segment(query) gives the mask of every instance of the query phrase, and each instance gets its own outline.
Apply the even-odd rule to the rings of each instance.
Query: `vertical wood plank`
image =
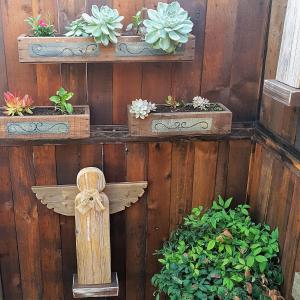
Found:
[[[269,197],[272,177],[272,169],[274,158],[270,152],[263,148],[261,154],[258,153],[257,155],[261,155],[261,163],[259,179],[258,185],[254,184],[253,189],[252,199],[250,202],[251,207],[250,211],[254,220],[257,222],[264,222],[266,216]]]
[[[58,214],[49,209],[37,199],[36,199],[38,207],[39,223],[39,229],[40,249],[42,254],[41,258],[41,262],[43,286],[43,294],[42,299],[48,300],[57,299],[64,299],[63,293],[62,270],[61,243],[59,218]],[[36,185],[57,185],[56,175],[55,146],[33,146],[34,165],[34,169],[36,181]]]
[[[145,299],[145,283],[146,267],[145,263],[146,259],[146,238],[147,216],[147,195],[144,195],[138,202],[134,204],[129,208],[126,209],[126,300],[136,300]],[[128,182],[133,181],[141,181],[146,180],[147,166],[147,144],[141,144],[129,143],[127,146],[127,173],[126,178]]]
[[[18,61],[18,56],[17,37],[22,33],[27,33],[29,28],[23,20],[32,15],[31,0],[15,0],[13,1],[1,1],[1,18],[3,26],[3,32],[7,75],[8,89],[14,92],[18,92],[21,94],[30,94],[35,100],[37,95],[36,86],[36,74],[34,65],[26,64],[20,64]]]
[[[233,204],[236,205],[243,203],[245,203],[246,199],[247,184],[248,178],[250,157],[252,144],[250,140],[243,140],[235,141],[233,140],[229,142],[229,151],[228,170],[227,177],[226,198],[233,197]]]
[[[76,267],[76,254],[75,231],[75,222],[74,217],[69,217],[60,215],[61,244],[62,252],[62,264],[64,296],[65,299],[72,299],[72,282],[73,274],[77,272]],[[80,169],[80,165],[79,148],[77,145],[65,145],[61,146],[56,146],[56,158],[57,180],[57,184],[75,184],[77,175]]]
[[[229,145],[228,141],[220,141],[218,147],[218,156],[217,160],[216,179],[214,196],[215,200],[219,196],[225,197],[226,191],[227,178],[228,166],[229,146]]]
[[[142,78],[142,63],[132,63],[128,64],[114,64],[113,67],[113,124],[127,124],[127,105],[133,100],[141,98]],[[144,6],[144,0],[130,1],[117,0],[113,0],[113,6],[118,9],[120,15],[126,17],[122,23],[124,24],[123,30],[125,30],[128,24],[132,22],[132,17],[139,10]]]
[[[192,1],[180,0],[179,2],[182,7],[187,10],[192,21],[194,23],[193,32],[196,38],[195,53],[195,57],[192,63],[191,62],[183,63],[174,63],[172,67],[172,91],[174,96],[178,98],[183,99],[187,101],[192,101],[193,97],[200,94],[201,77],[202,71],[202,66],[204,47],[205,24],[207,0],[200,0]]]
[[[7,299],[22,299],[22,293],[21,278],[19,266],[19,261],[17,240],[15,219],[14,212],[14,205],[12,197],[11,176],[9,162],[9,149],[5,147],[0,147],[0,192],[1,196],[0,201],[0,236],[2,237],[0,240],[0,265],[3,295]]]
[[[2,98],[3,93],[8,89],[8,81],[7,77],[6,60],[5,52],[4,39],[3,20],[3,18],[1,18],[0,23],[0,71],[1,69],[0,76],[0,105],[3,105],[4,103],[3,99]],[[2,5],[0,2],[0,10],[3,10]]]
[[[33,168],[32,153],[32,148],[28,146],[10,148],[9,155],[11,178],[13,178],[12,187],[14,202],[14,207],[16,227],[17,232],[18,248],[22,283],[23,299],[42,299],[42,284],[41,261],[39,230],[37,205],[37,201],[32,193],[31,188],[35,183]]]
[[[201,88],[201,94],[211,100],[223,103],[228,107],[228,103],[230,91],[230,74],[231,74],[233,46],[236,22],[238,4],[239,0],[226,0],[222,1],[216,0],[211,0],[207,2],[207,8],[205,34],[205,43],[203,63],[203,70]],[[216,34],[221,32],[224,34]]]
[[[160,249],[163,243],[169,236],[170,214],[171,184],[171,166],[172,144],[167,142],[163,143],[149,143],[148,149],[149,153],[148,162],[148,181],[149,185],[148,194],[148,206],[147,229],[147,243],[146,276],[146,291],[145,300],[153,299],[153,294],[154,290],[151,284],[151,279],[154,273],[160,269],[156,258],[153,254],[156,250]]]
[[[218,146],[218,142],[210,142],[202,141],[200,142],[195,142],[195,149],[194,172],[193,192],[192,207],[203,206],[205,209],[210,207],[214,198],[215,183],[217,162]]]
[[[273,228],[278,227],[279,231],[279,238],[281,249],[283,248],[286,227],[287,225],[287,218],[289,214],[290,210],[292,194],[294,187],[294,181],[291,177],[291,172],[284,166],[282,162],[277,159],[274,159],[273,167],[272,172],[272,180],[270,190],[270,194],[266,218],[266,222]]]
[[[194,144],[191,142],[179,142],[173,144],[172,151],[172,166],[171,191],[170,214],[170,231],[173,231],[178,225],[182,223],[183,217],[187,215],[191,210],[192,206],[193,188],[194,159]]]
[[[264,49],[269,17],[270,1],[261,0],[257,1],[240,0],[238,6],[238,13],[236,23],[236,27],[233,56],[233,61],[231,73],[230,88],[230,95],[229,108],[233,113],[233,121],[249,121],[257,119],[258,107],[260,92],[260,80],[262,75],[264,60]]]
[[[95,125],[104,124],[112,124],[113,119],[112,115],[113,111],[113,68],[112,64],[102,64],[101,65],[92,63],[87,65],[88,101],[91,111],[91,124]],[[100,6],[105,5],[112,7],[113,3],[113,0],[86,0],[86,12],[90,14],[92,5],[96,5]]]
[[[80,147],[80,169],[88,167],[96,167],[102,170],[103,168],[103,145],[101,144],[82,144]]]
[[[118,273],[119,281],[119,296],[114,298],[120,300],[125,300],[126,294],[126,224],[126,213],[127,212],[124,211],[111,215],[110,221],[111,223],[111,243],[112,271]],[[126,175],[125,144],[108,144],[104,146],[104,172],[107,182],[120,182],[125,181]]]
[[[62,86],[66,89],[75,93],[72,99],[72,104],[87,104],[87,85],[86,81],[87,79],[86,75],[87,69],[87,64],[61,64],[61,78]],[[85,11],[86,7],[86,0],[79,0],[75,1],[69,0],[60,0],[58,9],[59,11],[59,32],[62,33],[66,32],[65,27],[69,25],[72,21],[78,18]]]
[[[297,256],[297,249],[299,244],[300,236],[299,231],[300,233],[300,203],[299,199],[300,191],[300,179],[296,178],[294,190],[291,205],[290,213],[288,217],[288,223],[286,229],[286,236],[283,250],[282,263],[282,267],[285,280],[283,284],[283,293],[289,300],[291,296],[291,291],[293,282],[295,265]]]
[[[61,85],[60,66],[59,64],[35,64],[36,70],[36,78],[37,82],[36,86],[37,90],[37,98],[33,100],[35,101],[35,105],[50,105],[49,98],[50,96],[54,95]],[[58,28],[58,1],[55,0],[47,1],[32,0],[32,16],[42,15],[42,18],[47,18],[49,13],[51,17],[51,21],[54,25],[57,30]]]

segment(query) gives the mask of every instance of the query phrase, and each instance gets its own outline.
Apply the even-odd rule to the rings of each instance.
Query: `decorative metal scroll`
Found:
[[[153,49],[150,45],[145,42],[119,42],[121,43],[117,43],[116,50],[116,56],[120,57],[149,56],[160,56],[171,55],[160,49]],[[184,47],[182,44],[176,51],[176,55],[182,55],[184,51]]]
[[[7,131],[9,135],[23,135],[54,134],[65,134],[69,132],[69,126],[68,122],[11,122],[7,123]]]
[[[152,132],[179,132],[183,131],[185,132],[190,131],[188,132],[205,131],[210,130],[212,125],[212,118],[185,118],[181,119],[169,119],[153,120],[152,123]]]
[[[78,56],[82,57],[93,56],[98,56],[100,51],[98,43],[85,42],[75,43],[61,42],[56,43],[34,44],[29,44],[29,53],[30,57],[73,57]]]

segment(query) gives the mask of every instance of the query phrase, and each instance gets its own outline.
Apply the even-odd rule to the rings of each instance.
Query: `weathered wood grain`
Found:
[[[84,113],[80,114],[64,115],[45,115],[19,116],[0,116],[0,139],[23,139],[27,140],[44,139],[75,139],[86,138],[90,136],[90,114],[88,106],[74,106],[74,108],[79,108],[84,110]],[[36,107],[40,109],[44,108],[47,109],[50,107]]]
[[[60,300],[64,299],[63,293],[62,272],[62,264],[61,241],[60,230],[59,215],[58,215],[50,210],[38,201],[37,207],[38,211],[39,237],[40,241],[41,257],[42,281],[43,285],[43,294],[42,299],[49,300],[55,299]],[[35,146],[33,149],[33,157],[34,173],[36,180],[36,184],[41,185],[45,185],[56,184],[55,146]]]
[[[206,209],[210,207],[214,198],[215,183],[217,163],[218,146],[218,142],[212,142],[195,142],[194,174],[193,187],[192,207],[204,206],[202,208]]]
[[[4,147],[0,147],[0,191],[1,195],[0,202],[0,234],[2,238],[0,240],[0,254],[1,258],[0,262],[1,270],[1,275],[3,296],[9,299],[22,299],[22,286],[19,259],[17,239],[13,196],[12,191],[12,181],[10,172],[9,157],[9,148]]]
[[[289,0],[287,6],[285,19],[283,32],[282,36],[280,53],[278,63],[276,77],[277,80],[282,82],[295,88],[300,88],[300,48],[299,44],[300,27],[300,9],[299,4],[297,0]]]
[[[172,144],[167,142],[168,143],[148,143],[148,149],[149,153],[148,160],[148,179],[149,185],[147,209],[148,210],[147,219],[147,244],[146,267],[146,291],[145,300],[153,299],[154,288],[151,284],[151,278],[155,272],[159,271],[159,264],[156,257],[152,254],[157,250],[160,249],[164,241],[168,239],[169,235],[170,213],[171,189],[171,167]]]
[[[32,156],[32,149],[28,146],[9,149],[9,157],[11,177],[15,179],[12,182],[12,188],[17,236],[22,286],[23,299],[41,299],[43,286],[42,287],[41,255],[40,248],[39,229],[38,218],[37,203],[33,195],[30,191],[31,186],[35,184]]]
[[[6,61],[5,50],[4,41],[3,18],[1,18],[0,23],[0,71],[1,69],[0,76],[0,95],[2,95],[7,89],[8,91],[8,82],[6,65]],[[2,105],[5,103],[4,102],[0,97],[0,105]],[[0,10],[2,10],[2,5],[4,5],[0,3]]]
[[[221,104],[217,104],[222,107],[223,111],[213,112],[178,112],[174,113],[170,112],[162,113],[154,112],[150,113],[148,117],[144,119],[136,118],[130,111],[130,106],[128,106],[128,125],[130,134],[134,136],[170,136],[174,135],[181,136],[192,135],[196,133],[209,134],[228,134],[231,130],[231,126],[232,114],[226,107]]]
[[[276,80],[266,80],[265,79],[263,93],[274,100],[278,101],[288,106],[291,106],[296,107],[300,106],[300,89],[297,89],[289,86]]]
[[[126,210],[126,291],[126,300],[136,300],[145,299],[146,261],[146,245],[147,237],[146,233],[147,223],[147,195],[144,195],[139,201]],[[145,180],[147,176],[147,145],[142,143],[126,143],[127,153],[126,162],[127,166],[126,181]]]

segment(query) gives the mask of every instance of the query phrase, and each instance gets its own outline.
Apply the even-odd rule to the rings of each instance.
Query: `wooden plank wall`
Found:
[[[279,153],[280,147],[267,139],[267,144],[265,141],[257,143],[252,156],[251,166],[251,175],[249,179],[248,198],[251,208],[252,215],[257,222],[267,222],[273,228],[278,227],[279,234],[283,274],[285,279],[282,289],[283,294],[287,300],[292,299],[291,295],[294,273],[300,271],[300,208],[299,196],[300,194],[300,178],[299,161],[295,160],[295,164],[291,164],[285,156]],[[273,145],[275,150],[268,146]]]
[[[68,146],[27,146],[0,148],[0,170],[1,174],[0,187],[0,220],[0,235],[6,238],[0,240],[0,257],[4,299],[71,299],[71,278],[76,269],[74,234],[74,218],[61,216],[50,211],[36,200],[30,189],[34,184],[65,184],[74,183],[80,167],[95,166],[104,169],[108,181],[126,180],[148,180],[149,184],[147,195],[125,212],[112,216],[112,250],[113,270],[119,272],[121,291],[119,299],[137,300],[152,299],[151,275],[158,269],[156,259],[152,254],[157,249],[161,247],[162,243],[193,206],[203,205],[208,208],[217,195],[234,196],[236,204],[243,202],[246,197],[247,174],[252,144],[249,140],[216,141],[144,143]],[[112,154],[117,154],[117,160],[112,158]]]
[[[151,276],[158,266],[152,254],[192,207],[202,204],[208,207],[215,195],[234,196],[236,204],[245,201],[249,161],[252,145],[250,140],[230,139],[226,141],[211,141],[111,144],[80,144],[6,147],[0,147],[0,266],[4,300],[35,300],[72,299],[71,290],[72,273],[76,271],[74,225],[73,218],[56,215],[37,202],[30,190],[32,184],[73,184],[80,167],[96,166],[104,170],[108,181],[135,180],[149,180],[148,193],[136,204],[126,211],[111,217],[111,229],[113,270],[118,272],[120,279],[120,300],[133,300],[152,299]],[[196,38],[196,60],[192,63],[78,64],[46,65],[26,65],[18,63],[17,36],[28,29],[23,19],[33,14],[51,12],[56,27],[62,32],[65,25],[85,11],[89,12],[92,4],[106,4],[117,7],[128,23],[135,11],[143,6],[155,7],[157,0],[124,1],[120,0],[53,0],[49,1],[29,0],[0,1],[0,93],[9,90],[33,95],[36,104],[45,105],[50,94],[62,85],[75,92],[74,104],[90,104],[92,124],[126,124],[126,104],[139,97],[162,102],[165,96],[171,94],[188,100],[198,94],[223,103],[233,111],[233,120],[242,122],[256,120],[264,58],[266,31],[268,27],[270,0],[180,0],[181,5],[189,11],[195,24],[194,31]],[[1,96],[0,104],[4,104]]]

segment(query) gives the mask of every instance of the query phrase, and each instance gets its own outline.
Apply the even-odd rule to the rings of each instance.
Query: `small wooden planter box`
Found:
[[[203,112],[185,112],[163,113],[152,112],[146,119],[136,119],[134,115],[129,112],[130,106],[128,106],[128,123],[129,131],[132,136],[173,136],[205,134],[214,134],[219,135],[228,134],[231,132],[232,114],[224,105],[218,103],[219,106],[223,108],[223,111]]]
[[[193,61],[195,52],[195,38],[192,34],[189,41],[179,49],[176,54],[166,54],[165,51],[152,49],[148,44],[141,40],[139,36],[120,36],[116,45],[111,44],[107,47],[95,43],[93,38],[87,37],[65,37],[61,36],[55,37],[33,37],[22,35],[18,39],[19,62],[26,63],[72,63],[95,62],[133,62],[138,61],[142,62],[161,61]]]
[[[0,139],[21,139],[25,140],[56,139],[78,139],[90,137],[90,112],[88,106],[74,106],[74,108],[84,108],[84,114],[60,115],[42,115],[22,116],[24,117],[16,116],[11,117],[9,116],[0,116]],[[46,106],[38,108],[50,108]]]

